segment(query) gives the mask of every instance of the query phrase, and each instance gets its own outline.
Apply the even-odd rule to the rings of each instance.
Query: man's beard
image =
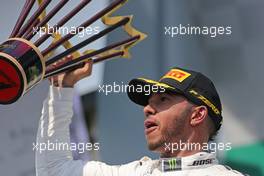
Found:
[[[188,119],[188,113],[186,113],[190,111],[186,110],[181,116],[181,117],[175,119],[169,129],[165,128],[161,129],[159,139],[158,139],[153,142],[149,142],[148,140],[148,146],[149,150],[154,151],[159,151],[158,149],[164,148],[166,147],[165,143],[166,144],[173,142],[176,142],[175,139],[183,141],[182,136],[183,138],[182,134],[184,134],[185,126],[186,122]]]

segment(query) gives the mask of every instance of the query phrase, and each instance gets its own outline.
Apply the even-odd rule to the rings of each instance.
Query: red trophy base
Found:
[[[29,41],[19,38],[11,38],[0,45],[0,104],[10,104],[15,102],[22,96],[30,89],[37,84],[42,80],[45,74],[45,62],[43,57],[41,53],[37,47]]]

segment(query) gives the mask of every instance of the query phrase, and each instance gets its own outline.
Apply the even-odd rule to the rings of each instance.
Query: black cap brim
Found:
[[[148,105],[148,101],[152,93],[156,93],[161,92],[161,89],[163,93],[165,89],[165,92],[171,92],[183,94],[181,93],[183,92],[169,85],[153,80],[142,78],[136,78],[138,79],[133,79],[129,82],[127,90],[128,98],[129,96],[130,100],[139,105],[144,106]],[[160,88],[158,91],[154,92],[151,88],[147,91],[144,89],[141,90],[143,91],[138,91],[134,89],[131,92],[131,86],[135,87],[139,87],[144,88],[148,86],[149,87],[156,86]]]

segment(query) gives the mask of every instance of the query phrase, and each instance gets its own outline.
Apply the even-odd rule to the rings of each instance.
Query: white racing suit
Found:
[[[37,176],[173,176],[171,175],[180,176],[237,176],[242,174],[227,167],[217,164],[217,159],[215,158],[215,154],[211,153],[201,152],[190,156],[179,158],[170,158],[153,160],[147,157],[143,157],[142,159],[126,164],[117,166],[111,166],[101,162],[95,161],[91,161],[84,163],[81,161],[73,160],[72,153],[70,149],[65,146],[70,146],[69,127],[73,113],[72,107],[73,89],[69,88],[60,88],[50,87],[50,93],[44,103],[37,136],[37,141],[34,145],[34,149],[36,152],[36,168]]]

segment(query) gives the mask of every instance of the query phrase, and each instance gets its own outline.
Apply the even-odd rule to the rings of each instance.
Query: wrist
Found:
[[[74,88],[74,86],[76,82],[77,81],[71,80],[67,80],[69,81],[63,80],[52,80],[51,83],[51,85],[55,87],[70,88]]]
[[[73,88],[76,82],[69,82],[63,81],[61,87],[68,88]]]

